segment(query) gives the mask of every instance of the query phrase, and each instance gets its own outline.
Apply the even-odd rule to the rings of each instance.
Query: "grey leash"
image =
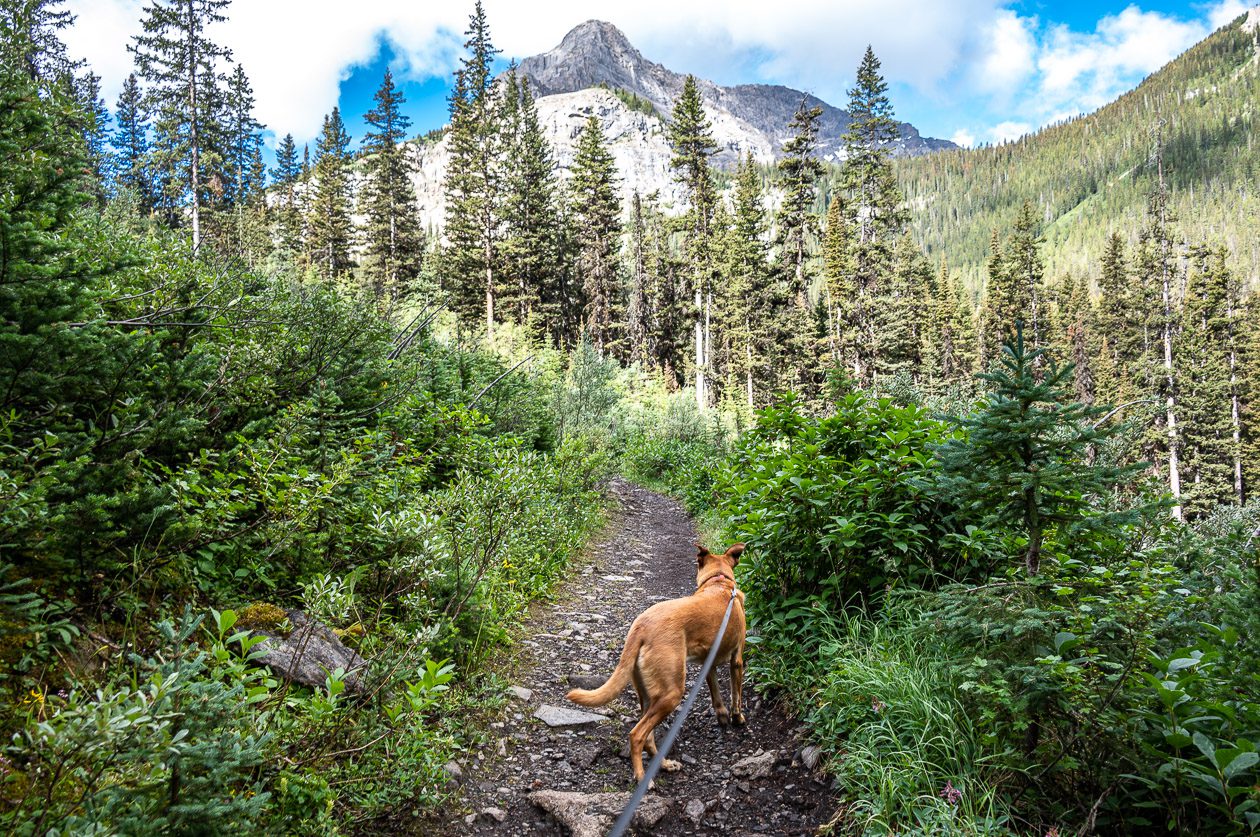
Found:
[[[710,649],[709,653],[691,690],[683,704],[680,712],[671,726],[630,799],[607,837],[622,837],[627,831],[635,813],[668,754],[693,706],[701,686],[713,665],[720,643],[728,624],[737,592],[734,586],[724,616]]]

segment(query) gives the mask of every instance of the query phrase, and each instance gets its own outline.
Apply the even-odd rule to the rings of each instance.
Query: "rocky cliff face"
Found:
[[[602,84],[628,91],[650,101],[660,113],[668,115],[686,77],[645,58],[614,25],[600,21],[588,21],[571,30],[556,48],[544,54],[523,59],[518,69],[540,95],[574,92]],[[840,159],[842,147],[841,137],[850,122],[847,112],[800,91],[776,85],[741,85],[725,88],[708,81],[697,80],[721,148],[716,163],[730,167],[746,149],[765,162],[778,158],[783,144],[790,136],[786,128],[801,101],[824,108],[820,123],[820,153],[825,159]],[[909,123],[899,123],[900,137],[890,145],[893,154],[911,156],[956,146],[950,141],[923,137]]]
[[[574,160],[579,135],[590,115],[597,117],[615,160],[623,201],[627,202],[636,188],[643,196],[658,191],[663,205],[681,204],[682,195],[669,167],[672,153],[664,134],[664,126],[659,118],[631,110],[610,91],[602,88],[591,88],[575,92],[544,96],[537,100],[539,119],[549,141],[562,179],[566,179]],[[447,138],[437,142],[412,145],[414,167],[412,176],[423,224],[432,229],[440,228],[446,212],[443,181],[450,156]]]
[[[635,189],[645,196],[657,191],[663,206],[681,205],[683,196],[669,169],[671,156],[662,115],[669,113],[686,77],[644,58],[615,26],[593,20],[572,29],[555,50],[522,60],[518,72],[529,78],[535,94],[539,118],[549,140],[562,179],[567,178],[574,156],[578,137],[589,115],[598,117],[617,165],[623,199],[627,204]],[[809,105],[823,106],[820,124],[820,156],[833,160],[841,158],[841,136],[850,122],[847,112],[787,87],[764,85],[721,86],[698,80],[719,150],[714,162],[729,169],[749,150],[760,162],[771,163],[780,157],[782,144],[791,137],[786,127],[803,97]],[[413,180],[424,225],[435,230],[442,226],[446,209],[442,185],[450,155],[446,139],[436,142],[413,144]],[[900,122],[901,136],[889,146],[894,154],[912,155],[955,146],[947,141],[921,137],[915,127]],[[650,115],[630,108],[607,87],[627,91],[651,102],[659,115]]]

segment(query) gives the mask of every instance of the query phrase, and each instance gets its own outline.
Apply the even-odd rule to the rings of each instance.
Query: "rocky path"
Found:
[[[491,724],[494,735],[488,747],[453,766],[462,788],[462,807],[453,808],[433,833],[472,835],[604,835],[633,787],[626,745],[629,728],[637,718],[637,701],[631,688],[594,716],[563,699],[566,691],[585,677],[598,686],[613,669],[630,623],[651,603],[692,593],[695,581],[695,529],[680,504],[618,478],[610,488],[619,505],[604,535],[559,591],[557,604],[531,617],[524,637],[515,647],[513,695],[501,717]],[[634,833],[657,835],[806,835],[828,820],[838,805],[828,779],[811,771],[817,756],[796,737],[795,725],[746,686],[747,727],[723,730],[712,715],[706,686],[670,755],[684,765],[680,773],[661,774],[641,809]],[[688,677],[689,687],[700,667],[692,664]],[[724,667],[720,677],[726,695],[729,681]],[[662,740],[668,722],[656,730]]]

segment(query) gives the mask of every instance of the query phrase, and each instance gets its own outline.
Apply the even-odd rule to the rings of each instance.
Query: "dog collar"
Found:
[[[717,573],[705,579],[699,586],[701,588],[708,584],[715,579],[725,579],[735,584],[735,579],[731,576],[724,573]]]

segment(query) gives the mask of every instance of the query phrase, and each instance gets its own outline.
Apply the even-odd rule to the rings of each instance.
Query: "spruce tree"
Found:
[[[336,278],[351,268],[350,248],[352,235],[350,187],[348,167],[350,138],[346,132],[338,108],[334,108],[330,115],[325,117],[321,134],[317,142],[317,155],[313,170],[314,188],[307,216],[307,248],[309,260],[319,276],[326,279]]]
[[[733,222],[727,248],[729,283],[724,298],[724,332],[731,342],[730,367],[749,410],[769,402],[769,389],[774,385],[773,363],[780,351],[779,339],[785,322],[782,301],[775,292],[765,244],[766,224],[762,183],[750,151],[742,161],[736,173]]]
[[[443,272],[447,288],[460,318],[469,324],[481,318],[487,338],[493,338],[496,315],[496,256],[501,228],[500,198],[502,174],[497,114],[493,94],[492,62],[498,50],[494,49],[481,0],[476,2],[464,46],[467,53],[456,73],[450,101],[450,159],[444,184],[447,202],[445,233],[447,246],[443,254]]]
[[[363,117],[369,128],[363,142],[365,176],[359,199],[360,213],[366,218],[361,235],[363,243],[363,274],[378,301],[399,298],[419,275],[424,241],[420,230],[415,194],[409,176],[412,167],[404,143],[411,120],[400,111],[404,98],[393,82],[392,73],[386,69],[381,85],[374,97],[375,107]]]
[[[538,118],[537,108],[527,78],[517,82],[514,69],[510,69],[506,79],[504,100],[515,99],[516,104],[504,111],[516,123],[509,132],[510,144],[507,149],[505,210],[506,230],[500,249],[502,269],[501,294],[518,322],[527,323],[536,318],[542,318],[540,325],[549,330],[558,345],[572,342],[572,336],[563,335],[560,325],[564,319],[556,308],[562,301],[566,265],[555,162]]]
[[[1194,373],[1182,376],[1179,411],[1183,429],[1182,439],[1185,512],[1197,517],[1236,498],[1235,472],[1239,454],[1235,423],[1237,406],[1235,370],[1231,367],[1237,356],[1236,329],[1232,314],[1237,308],[1237,286],[1226,264],[1226,252],[1222,249],[1199,248],[1192,255],[1193,268],[1187,285],[1181,317],[1181,340],[1177,363]]]
[[[88,188],[100,204],[104,202],[107,173],[112,167],[112,153],[108,141],[110,113],[100,94],[100,77],[89,70],[74,80],[73,84],[79,104],[78,109],[81,114],[80,127],[87,154],[87,166]]]
[[[1031,202],[1025,201],[1021,207],[1007,242],[1004,264],[1008,286],[1011,290],[1010,309],[1007,327],[1017,318],[1025,321],[1026,335],[1033,349],[1049,346],[1044,284],[1044,263],[1040,250],[1044,240]]]
[[[627,251],[628,261],[629,287],[627,298],[625,331],[627,340],[625,355],[629,363],[647,367],[649,356],[648,338],[651,316],[648,294],[648,264],[647,233],[641,194],[636,189],[632,195],[631,206],[629,239]]]
[[[963,432],[938,448],[941,489],[996,530],[1014,530],[1024,535],[1023,560],[1027,575],[1038,575],[1045,538],[1052,533],[1070,555],[1073,536],[1079,528],[1114,522],[1117,516],[1097,513],[1099,498],[1107,495],[1139,466],[1117,467],[1093,464],[1090,452],[1120,431],[1113,422],[1097,426],[1095,420],[1108,409],[1073,401],[1072,364],[1060,366],[1043,349],[1032,349],[1024,342],[1022,322],[1017,322],[1013,339],[1004,344],[1002,355],[991,371],[978,376],[993,387],[978,411],[955,421]]]
[[[596,352],[602,355],[620,336],[613,330],[622,308],[616,255],[620,231],[620,206],[617,192],[615,163],[606,143],[598,117],[590,116],[578,140],[570,183],[570,215],[577,246],[575,266],[583,292],[585,332]]]
[[[807,100],[803,98],[788,126],[792,136],[783,146],[778,168],[782,176],[783,201],[780,207],[777,223],[781,258],[789,264],[793,278],[793,289],[798,306],[804,307],[811,282],[806,274],[806,263],[809,257],[809,242],[817,233],[817,222],[812,210],[815,202],[817,181],[823,170],[822,162],[815,157],[818,132],[818,120],[823,112],[821,106],[807,107]]]
[[[689,204],[685,219],[685,253],[690,291],[693,298],[694,366],[697,403],[702,409],[710,405],[708,389],[709,335],[704,326],[711,321],[713,254],[713,221],[717,200],[709,160],[717,148],[695,78],[689,74],[674,106],[667,134],[674,154],[671,162],[675,180],[683,186]]]
[[[1138,399],[1142,360],[1143,324],[1152,314],[1137,305],[1133,275],[1128,266],[1123,239],[1117,232],[1109,237],[1100,265],[1098,305],[1096,315],[1098,342],[1096,383],[1098,400],[1118,404]]]
[[[891,275],[893,250],[904,229],[907,217],[889,160],[888,145],[899,135],[885,83],[880,71],[880,64],[869,45],[858,69],[855,86],[849,90],[850,125],[844,136],[846,157],[840,171],[847,225],[852,239],[846,264],[851,276],[845,283],[852,288],[853,302],[841,327],[852,333],[853,355],[850,359],[858,382],[869,385],[874,382],[879,362],[876,352],[881,341],[875,321],[878,299],[886,293],[883,283]]]
[[[249,79],[242,66],[237,63],[228,79],[226,105],[226,122],[225,126],[227,158],[224,169],[226,182],[224,188],[226,203],[233,207],[246,207],[260,197],[265,184],[265,167],[262,160],[263,126],[254,116],[255,99]]]
[[[115,117],[116,128],[111,143],[114,149],[112,176],[115,192],[121,189],[127,189],[134,195],[141,213],[147,213],[152,210],[154,203],[152,181],[147,170],[150,147],[149,138],[149,123],[137,77],[133,72],[125,81],[116,104]]]
[[[292,258],[302,250],[302,211],[299,204],[297,186],[302,175],[302,168],[292,134],[286,134],[277,146],[276,157],[276,165],[271,172],[273,183],[279,193],[279,197],[276,215],[280,248]]]
[[[200,248],[204,212],[213,202],[214,183],[221,182],[223,171],[223,138],[221,130],[223,107],[221,62],[230,60],[230,52],[209,39],[207,28],[226,19],[223,11],[231,0],[151,0],[142,23],[143,31],[127,48],[134,55],[139,76],[147,83],[146,106],[156,117],[153,162],[167,191],[164,197],[168,214],[173,221],[181,205],[188,201],[193,249]]]
[[[76,17],[69,11],[61,8],[65,0],[11,0],[0,4],[0,31],[4,31],[3,52],[8,68],[20,73],[45,95],[55,87],[63,91],[82,64],[70,59],[59,33],[73,23]]]

